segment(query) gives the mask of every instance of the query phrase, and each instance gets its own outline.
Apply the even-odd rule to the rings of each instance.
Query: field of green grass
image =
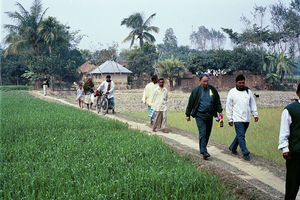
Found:
[[[1,102],[0,164],[0,199],[234,199],[217,178],[204,172],[200,172],[185,158],[180,157],[175,153],[156,136],[148,136],[138,131],[129,130],[126,125],[116,121],[102,119],[89,112],[57,104],[47,102],[31,97],[26,91],[0,91]]]
[[[246,135],[247,146],[250,152],[281,164],[284,164],[284,160],[282,158],[282,152],[277,149],[278,143],[278,139],[280,124],[280,119],[283,108],[258,108],[259,116],[259,122],[255,123],[252,120],[248,129]],[[196,123],[194,119],[191,120],[191,122],[186,122],[185,118],[185,114],[180,112],[167,112],[167,126],[191,132],[198,135],[198,131]],[[226,145],[230,145],[235,136],[235,131],[234,127],[229,127],[225,116],[224,124],[223,128],[217,128],[217,122],[214,122],[213,129],[211,135],[211,140]],[[147,113],[143,112],[124,112],[124,114],[134,117],[144,119],[148,121]]]

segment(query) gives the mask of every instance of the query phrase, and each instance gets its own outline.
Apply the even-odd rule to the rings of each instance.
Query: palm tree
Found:
[[[123,42],[130,41],[131,41],[130,47],[132,47],[134,43],[135,39],[139,39],[140,48],[143,47],[144,41],[145,40],[151,42],[155,42],[155,37],[151,34],[148,32],[153,32],[158,33],[159,29],[158,27],[154,26],[150,26],[151,21],[156,14],[157,13],[155,13],[148,17],[148,19],[144,21],[144,19],[141,13],[136,13],[126,18],[124,18],[121,23],[121,25],[125,25],[132,30],[129,34],[124,40]]]
[[[175,80],[181,78],[183,74],[185,71],[184,63],[177,59],[175,59],[172,57],[171,59],[167,59],[157,62],[154,67],[155,67],[157,73],[161,76],[169,79],[171,89],[173,88],[173,84]]]
[[[16,5],[19,9],[19,11],[11,12],[5,12],[11,19],[17,21],[16,25],[8,24],[4,25],[4,28],[8,30],[9,34],[6,37],[4,42],[9,45],[5,51],[5,55],[12,54],[17,54],[25,50],[33,50],[37,56],[39,52],[38,48],[40,41],[38,35],[38,29],[43,19],[43,17],[47,9],[43,11],[42,9],[42,5],[40,0],[35,0],[30,8],[30,11],[27,11],[20,3],[16,3]]]
[[[63,43],[68,45],[68,39],[64,37],[65,35],[64,29],[63,25],[59,24],[59,22],[53,17],[48,17],[47,19],[42,22],[38,29],[38,34],[40,41],[41,41],[48,46],[49,54],[50,57],[52,54],[52,49],[53,45],[57,42]]]

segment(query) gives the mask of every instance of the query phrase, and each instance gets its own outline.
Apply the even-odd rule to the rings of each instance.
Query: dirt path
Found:
[[[208,149],[212,157],[211,157],[210,161],[203,161],[199,154],[199,145],[196,137],[190,136],[183,134],[178,131],[172,129],[168,134],[160,133],[162,132],[153,133],[150,127],[143,122],[131,119],[118,114],[116,115],[105,115],[106,118],[118,120],[127,124],[131,129],[138,129],[150,135],[156,135],[160,137],[169,145],[178,152],[185,155],[188,155],[200,169],[203,168],[219,176],[222,181],[242,199],[283,199],[285,188],[285,182],[283,172],[285,167],[279,166],[272,167],[264,162],[269,162],[267,161],[251,161],[249,162],[245,161],[240,157],[231,155],[222,147],[210,143]],[[30,91],[32,95],[45,100],[63,103],[70,106],[77,107],[75,103],[73,104],[61,99],[51,96],[43,96],[42,92],[34,91]],[[296,199],[300,200],[300,193]],[[92,112],[96,113],[93,109]],[[281,169],[275,169],[279,167]]]

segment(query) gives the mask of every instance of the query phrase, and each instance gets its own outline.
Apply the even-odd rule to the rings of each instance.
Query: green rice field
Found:
[[[166,145],[157,136],[148,136],[138,131],[129,130],[126,125],[116,121],[103,119],[92,113],[75,108],[47,102],[31,97],[26,91],[0,91],[1,103],[0,164],[0,199],[223,199],[235,199],[216,177],[196,169],[188,159],[180,157]],[[194,123],[190,123],[191,128]]]

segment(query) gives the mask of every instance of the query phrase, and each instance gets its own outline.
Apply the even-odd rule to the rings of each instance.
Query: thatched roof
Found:
[[[86,62],[80,66],[77,70],[78,73],[87,73],[96,68],[96,65],[92,64],[88,61]]]
[[[128,74],[132,73],[132,72],[118,63],[117,63],[113,61],[106,61],[106,62],[102,64],[93,70],[88,73],[89,74],[113,74],[117,73],[124,74]]]

